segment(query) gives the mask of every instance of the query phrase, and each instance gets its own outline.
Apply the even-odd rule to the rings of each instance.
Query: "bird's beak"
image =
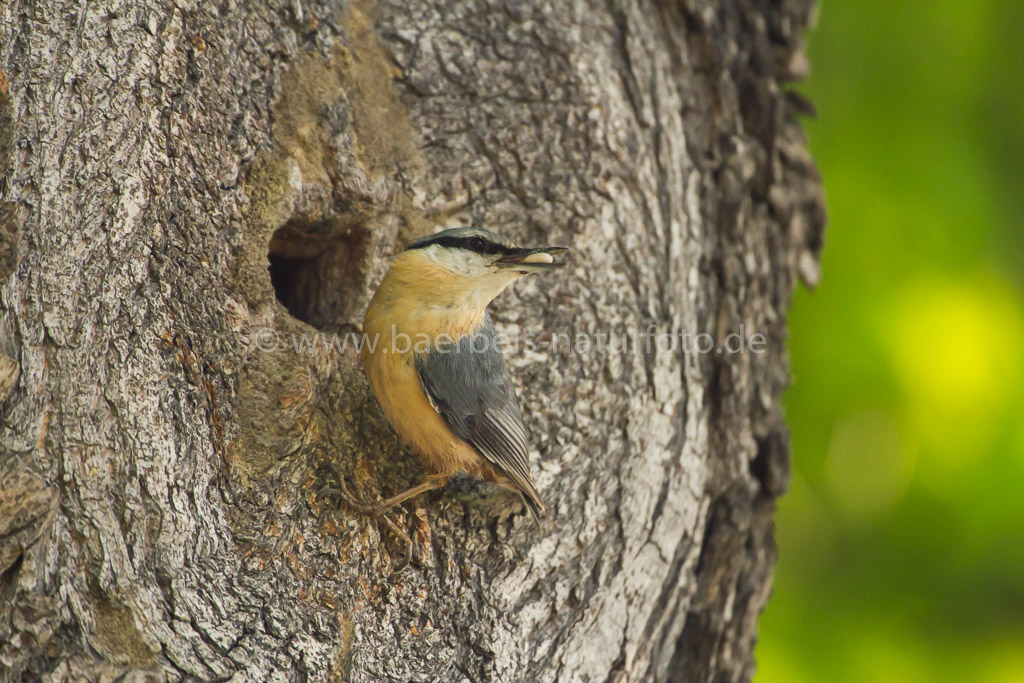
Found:
[[[566,262],[557,262],[553,258],[569,251],[567,247],[543,247],[531,249],[519,249],[500,258],[495,264],[500,267],[512,268],[523,273],[540,272],[564,266]]]

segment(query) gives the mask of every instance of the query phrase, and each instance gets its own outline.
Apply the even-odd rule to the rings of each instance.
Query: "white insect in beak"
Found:
[[[538,252],[527,256],[523,259],[522,263],[553,263],[553,258],[549,253]]]
[[[543,248],[517,250],[499,259],[495,264],[499,267],[512,269],[520,274],[543,271],[564,266],[564,262],[555,262],[554,257],[565,253],[569,249],[562,247],[541,247]]]

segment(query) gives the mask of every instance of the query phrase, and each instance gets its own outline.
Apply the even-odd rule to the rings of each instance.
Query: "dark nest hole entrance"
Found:
[[[270,241],[268,252],[269,272],[276,297],[292,316],[320,330],[335,331],[356,323],[355,319],[365,304],[364,272],[369,240],[365,230],[328,221],[315,223],[293,220],[276,231]]]

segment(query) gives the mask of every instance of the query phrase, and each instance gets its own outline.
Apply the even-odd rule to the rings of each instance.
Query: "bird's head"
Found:
[[[566,264],[555,261],[555,257],[569,251],[566,247],[519,248],[489,230],[471,227],[451,229],[417,239],[392,262],[391,272],[407,280],[413,279],[419,282],[428,297],[432,290],[446,299],[459,298],[465,305],[483,307],[515,280],[524,275],[555,269]]]

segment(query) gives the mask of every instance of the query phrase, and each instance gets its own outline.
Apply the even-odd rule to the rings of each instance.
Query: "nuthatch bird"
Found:
[[[452,474],[463,473],[494,483],[518,493],[536,518],[544,509],[530,473],[527,438],[517,398],[494,328],[486,306],[518,277],[561,267],[553,258],[567,251],[565,247],[517,248],[490,231],[477,228],[457,228],[420,238],[392,259],[390,268],[373,296],[364,320],[364,340],[361,357],[367,378],[389,422],[422,461],[429,473],[422,483],[388,499],[374,509],[378,514],[419,494],[445,485]]]

